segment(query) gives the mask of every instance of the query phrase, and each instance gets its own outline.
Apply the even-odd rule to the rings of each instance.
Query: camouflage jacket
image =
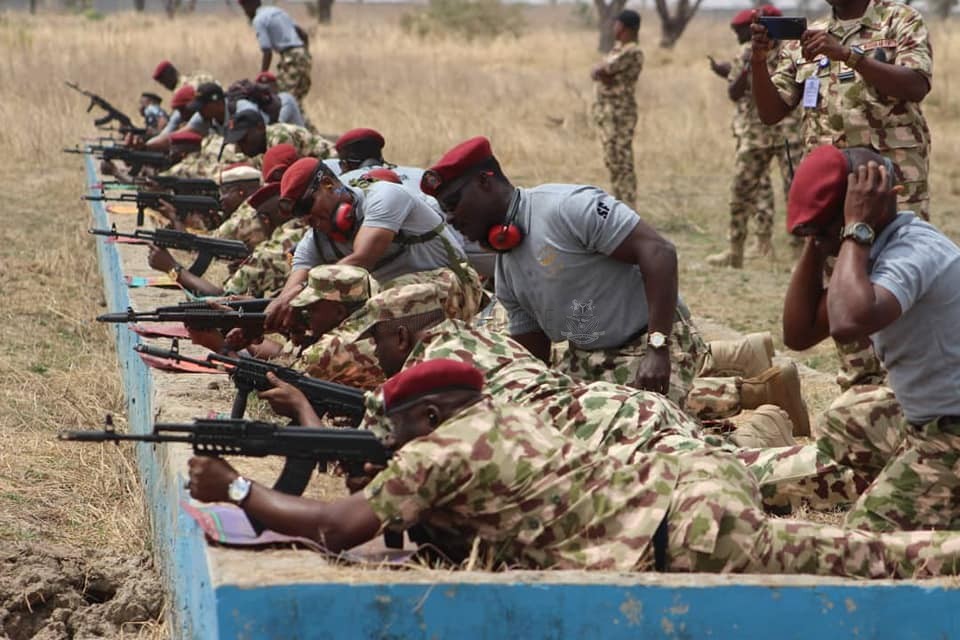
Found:
[[[296,218],[288,221],[274,231],[270,239],[258,245],[253,254],[249,256],[224,284],[224,295],[250,295],[256,297],[269,297],[279,292],[285,284],[290,271],[290,256],[307,228],[303,219]]]
[[[637,43],[633,42],[624,44],[618,41],[604,59],[603,66],[606,72],[610,74],[611,78],[608,82],[595,81],[595,95],[597,103],[613,103],[636,108],[635,93],[636,84],[642,68],[644,59],[643,54]]]
[[[915,148],[926,149],[929,144],[929,130],[918,103],[885,96],[842,62],[832,62],[822,56],[814,60],[805,60],[798,41],[790,41],[783,46],[773,80],[786,104],[803,104],[804,85],[808,82],[819,83],[817,106],[802,108],[803,140],[807,149],[823,144],[831,144],[838,147],[871,146],[882,153],[895,149]],[[811,29],[826,29],[845,46],[861,45],[866,56],[915,70],[930,81],[932,77],[932,51],[926,26],[921,15],[916,9],[894,0],[871,0],[864,15],[854,24],[845,24],[834,17],[811,24]],[[908,181],[927,177],[907,176]]]
[[[182,177],[201,177],[219,181],[221,169],[231,164],[246,161],[246,157],[234,149],[234,145],[226,145],[221,156],[221,149],[223,145],[223,137],[217,134],[211,133],[204,138],[200,151],[189,155],[180,162],[161,174]]]
[[[244,202],[220,225],[213,235],[218,238],[239,240],[245,243],[250,250],[254,251],[258,245],[268,239],[268,234],[255,209],[248,204]]]
[[[307,157],[315,157],[321,160],[337,156],[333,143],[318,135],[312,133],[304,127],[286,123],[274,123],[266,126],[266,148],[268,149],[279,144],[288,143],[295,147],[300,158]],[[262,169],[262,162],[263,154],[243,160],[258,169]]]
[[[746,88],[742,97],[735,102],[736,107],[732,122],[732,131],[737,140],[737,152],[774,147],[783,148],[784,139],[792,143],[799,142],[799,123],[797,111],[792,112],[776,125],[765,125],[760,119],[752,93],[751,80],[748,69],[752,47],[749,42],[742,46],[737,57],[732,61],[729,76],[731,84],[747,69]],[[772,76],[775,71],[780,51],[779,45],[769,53],[767,60],[768,71]]]
[[[679,461],[673,456],[660,454],[644,455],[628,467],[609,458],[604,451],[597,451],[544,426],[536,413],[484,399],[447,420],[429,435],[407,442],[364,490],[365,497],[385,529],[404,529],[420,521],[428,526],[454,532],[464,539],[479,538],[482,559],[497,567],[572,569],[643,570],[652,566],[652,537],[667,511],[679,472]]]

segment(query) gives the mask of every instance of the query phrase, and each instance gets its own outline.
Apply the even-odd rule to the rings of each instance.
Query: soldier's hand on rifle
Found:
[[[264,324],[265,333],[277,332],[291,326],[294,320],[294,310],[289,304],[293,296],[286,296],[282,293],[269,303],[265,310],[266,318]]]
[[[375,476],[382,471],[386,467],[367,462],[363,466],[363,475],[355,476],[347,476],[345,480],[346,487],[350,493],[355,493],[364,489]]]
[[[228,493],[228,485],[240,475],[232,466],[221,458],[201,456],[194,456],[188,461],[189,475],[189,490],[192,498],[205,502],[224,502],[229,500]]]
[[[152,244],[149,246],[148,261],[149,266],[155,270],[165,273],[167,273],[179,265],[172,255],[166,249],[157,247]]]
[[[117,169],[113,162],[109,160],[101,160],[100,165],[100,171],[102,175],[114,175],[117,173]]]
[[[216,353],[222,353],[225,341],[223,336],[217,329],[194,329],[187,326],[187,332],[192,343],[205,347]]]
[[[259,397],[268,402],[275,413],[302,423],[308,422],[306,416],[315,413],[305,395],[296,387],[281,380],[268,371],[267,378],[274,387],[258,393]]]
[[[155,207],[154,208],[165,218],[175,225],[179,222],[176,207],[168,201],[159,198]]]

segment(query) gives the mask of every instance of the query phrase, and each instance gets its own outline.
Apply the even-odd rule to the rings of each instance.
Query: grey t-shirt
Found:
[[[349,187],[357,199],[356,211],[361,226],[380,228],[413,236],[422,235],[434,229],[443,222],[440,215],[400,185],[387,182],[377,182],[365,190]],[[445,241],[449,244],[458,260],[465,260],[463,249],[446,226],[441,233],[443,238],[435,237],[427,241],[404,245],[397,240],[387,249],[386,256],[390,256],[402,249],[398,256],[375,269],[371,274],[378,280],[385,281],[408,273],[430,270],[450,265]],[[334,243],[325,235],[317,236],[321,248],[318,252],[313,232],[311,228],[296,247],[292,270],[309,269],[319,264],[329,264],[337,262],[342,255],[349,255],[353,250],[352,243]]]
[[[916,424],[924,423],[940,416],[960,416],[960,340],[956,338],[960,320],[960,248],[935,227],[908,212],[901,212],[894,221],[884,229],[871,249],[870,280],[895,296],[901,306],[901,316],[889,326],[871,335],[877,353],[889,373],[890,384],[909,422]]]
[[[182,122],[182,118],[180,112],[174,109],[171,113],[166,125],[161,132],[163,134],[168,134],[172,133],[178,129]]]
[[[303,46],[303,42],[297,33],[293,21],[287,13],[278,7],[261,5],[256,11],[252,24],[261,50],[272,50],[281,51],[290,48]]]
[[[301,127],[305,127],[305,123],[298,103],[295,97],[291,94],[287,92],[281,92],[277,94],[280,100],[281,107],[278,118],[278,122],[283,123],[293,124]]]
[[[591,186],[548,184],[530,189],[518,189],[511,203],[511,211],[516,211],[515,221],[525,233],[523,242],[516,249],[497,255],[495,280],[496,296],[503,304],[509,316],[509,331],[513,336],[541,329],[554,343],[565,340],[582,349],[595,350],[619,347],[644,329],[648,321],[648,310],[643,277],[638,267],[608,257],[630,234],[640,220],[634,211],[600,189]]]
[[[200,112],[195,112],[186,125],[191,129],[205,137],[212,132],[222,136],[224,133],[224,128],[223,124],[215,120],[206,120]]]

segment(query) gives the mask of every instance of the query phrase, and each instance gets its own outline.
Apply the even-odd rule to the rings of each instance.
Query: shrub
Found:
[[[430,0],[427,8],[416,12],[407,13],[402,16],[401,25],[406,32],[422,37],[441,37],[451,35],[458,35],[470,40],[477,38],[492,38],[507,34],[517,37],[521,35],[526,25],[521,6],[515,5],[506,5],[497,0]]]

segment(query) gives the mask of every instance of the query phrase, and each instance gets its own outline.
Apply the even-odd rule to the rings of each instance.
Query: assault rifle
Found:
[[[308,376],[302,372],[258,359],[246,357],[234,358],[214,353],[208,354],[206,361],[181,355],[176,344],[169,350],[161,349],[140,343],[134,347],[136,351],[157,357],[167,358],[227,372],[238,389],[231,411],[231,419],[241,419],[245,413],[249,394],[254,391],[261,391],[273,388],[265,374],[272,373],[281,380],[298,388],[306,397],[318,415],[324,416],[347,418],[352,426],[359,425],[364,414],[364,395],[362,390]]]
[[[90,201],[115,202],[132,202],[137,204],[137,227],[142,226],[144,222],[144,212],[146,208],[158,208],[162,202],[167,202],[175,208],[177,217],[182,220],[192,213],[198,213],[205,214],[212,211],[222,211],[219,199],[207,196],[189,195],[174,195],[163,192],[139,191],[135,193],[123,193],[118,196],[108,195],[82,196],[82,199]]]
[[[222,306],[228,307],[235,311],[254,312],[263,312],[273,299],[271,298],[254,298],[250,299],[231,300],[229,299],[209,300],[200,300],[183,302],[173,305],[158,307],[154,312],[172,312],[201,309],[211,309],[211,303]]]
[[[225,311],[208,307],[202,308],[193,308],[164,311],[163,308],[145,312],[136,312],[130,307],[124,312],[103,314],[96,318],[98,322],[115,323],[160,322],[179,322],[195,330],[243,328],[261,332],[266,318],[266,313],[245,312],[242,308],[236,311]]]
[[[65,81],[66,86],[82,94],[90,99],[90,103],[86,110],[89,113],[95,106],[100,108],[106,112],[104,116],[95,119],[94,124],[99,127],[103,127],[112,121],[116,121],[120,132],[125,133],[129,132],[134,133],[137,129],[129,117],[98,95],[80,88],[76,83]]]
[[[187,270],[199,277],[203,275],[213,258],[232,260],[242,259],[249,256],[249,249],[242,241],[210,238],[176,230],[166,229],[147,230],[143,229],[137,229],[132,233],[118,232],[115,225],[110,229],[89,229],[89,233],[99,235],[116,238],[129,238],[145,240],[158,247],[169,249],[174,249],[197,252],[197,257]]]
[[[205,196],[213,198],[219,198],[219,186],[215,181],[204,178],[184,178],[173,176],[166,176],[156,175],[149,178],[136,178],[130,182],[118,181],[104,181],[92,186],[107,190],[121,190],[132,191],[145,188],[153,188],[168,191],[175,195],[184,195]]]
[[[111,161],[116,160],[124,162],[130,169],[131,175],[137,175],[143,167],[148,166],[160,171],[164,170],[170,167],[172,163],[167,153],[161,152],[136,150],[121,146],[88,145],[83,148],[78,147],[62,149],[65,153],[88,154],[93,154],[100,159]]]

